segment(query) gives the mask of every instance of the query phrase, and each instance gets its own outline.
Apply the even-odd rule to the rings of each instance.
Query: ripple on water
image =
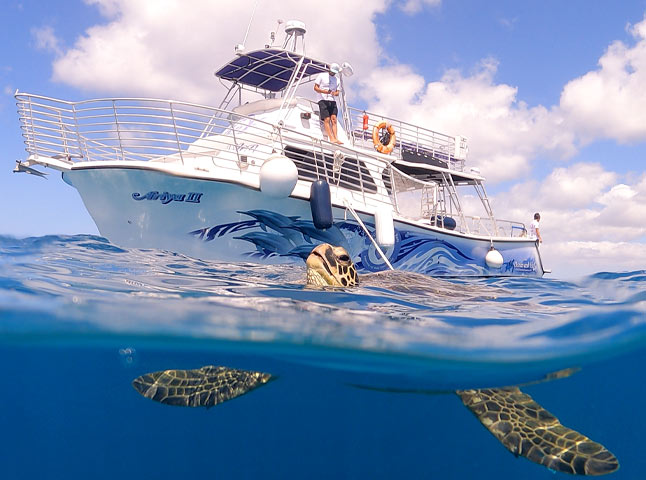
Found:
[[[494,359],[500,361],[542,359],[605,350],[643,342],[646,316],[646,272],[599,273],[575,282],[548,279],[514,278],[437,279],[404,272],[384,273],[364,276],[359,287],[351,290],[318,290],[304,287],[304,265],[263,266],[250,263],[229,264],[209,262],[165,251],[150,249],[122,249],[99,237],[80,235],[14,239],[0,236],[0,301],[6,332],[91,331],[97,333],[151,335],[302,345],[465,360]]]

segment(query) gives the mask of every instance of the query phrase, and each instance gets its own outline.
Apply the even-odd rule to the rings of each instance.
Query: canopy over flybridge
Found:
[[[240,84],[253,87],[271,92],[279,92],[287,88],[295,72],[306,82],[310,77],[329,70],[329,66],[324,62],[300,55],[291,51],[274,48],[267,48],[246,53],[239,53],[237,57],[222,67],[215,73],[217,77]]]

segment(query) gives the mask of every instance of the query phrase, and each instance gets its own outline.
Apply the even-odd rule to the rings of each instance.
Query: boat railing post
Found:
[[[121,155],[121,161],[125,160],[125,156],[124,155],[121,135],[119,122],[117,109],[116,106],[116,100],[113,99],[112,102],[113,112],[115,120],[116,131],[119,144],[118,151]]]
[[[31,147],[33,151],[36,155],[39,155],[38,149],[35,137],[34,123],[33,116],[33,111],[32,98],[30,95],[28,98],[29,122],[26,121],[26,117],[24,122],[26,135],[25,136],[27,142],[32,144]]]
[[[58,118],[63,146],[65,154],[68,159],[71,158],[70,155],[65,126],[63,118],[61,109],[59,107],[58,112]]]
[[[231,120],[230,119],[230,123],[232,135],[234,143],[234,147],[236,152],[237,164],[240,171],[242,171],[242,165],[239,152],[239,149],[235,132],[235,121]]]
[[[177,129],[177,125],[175,117],[175,114],[173,106],[173,102],[169,102],[171,117],[173,124],[174,132],[175,136],[182,165],[184,165],[184,160],[180,141]]]
[[[341,89],[341,103],[343,111],[343,117],[345,129],[348,137],[351,141],[353,146],[355,145],[355,140],[353,130],[352,121],[346,100],[345,89],[343,83],[343,73],[341,72],[339,76]]]
[[[393,197],[395,201],[395,205],[397,213],[401,214],[400,207],[397,194],[397,190],[395,186],[395,178],[394,171],[392,165],[388,165],[388,169],[390,177],[391,186],[393,193]]]
[[[362,199],[365,206],[366,203],[366,192],[364,186],[363,177],[363,173],[360,167],[359,159],[357,154],[355,151],[354,158],[355,163],[356,161],[356,166],[359,178],[360,187],[362,195]],[[340,175],[339,173],[339,177],[340,179]]]
[[[74,102],[72,105],[73,118],[74,116],[75,132],[77,137],[78,147],[81,154],[87,159],[89,159],[89,154],[88,150],[87,143],[83,141],[83,139],[80,134],[76,105]]]
[[[395,172],[391,164],[389,164],[387,168],[389,173],[393,198],[397,213],[401,214],[398,199],[398,192],[396,180],[396,175],[400,174]]]
[[[272,127],[277,129],[279,142],[280,143],[281,153],[282,154],[284,155],[285,146],[282,134],[282,128],[279,126],[272,126]]]

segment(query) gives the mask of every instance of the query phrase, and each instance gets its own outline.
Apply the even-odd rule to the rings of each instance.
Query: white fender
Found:
[[[298,180],[298,171],[296,166],[293,161],[285,156],[278,154],[274,154],[267,158],[260,169],[260,190],[264,193],[271,197],[278,198],[286,198],[291,194]]]
[[[495,268],[497,269],[501,267],[504,263],[503,256],[492,245],[490,249],[486,255],[485,260],[486,264],[491,268]]]
[[[395,245],[395,240],[394,223],[391,208],[382,208],[375,211],[375,219],[376,239],[378,244],[386,247]]]

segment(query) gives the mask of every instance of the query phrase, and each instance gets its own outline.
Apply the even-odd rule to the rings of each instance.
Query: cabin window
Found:
[[[355,158],[347,157],[341,166],[340,172],[333,172],[334,160],[333,156],[329,155],[325,155],[320,152],[313,152],[301,149],[291,146],[287,146],[284,151],[285,156],[293,160],[297,167],[299,175],[299,179],[309,181],[315,181],[319,179],[325,179],[334,184],[339,179],[339,185],[346,188],[357,191],[361,191],[362,187],[366,193],[377,193],[377,187],[368,169],[362,161]]]

